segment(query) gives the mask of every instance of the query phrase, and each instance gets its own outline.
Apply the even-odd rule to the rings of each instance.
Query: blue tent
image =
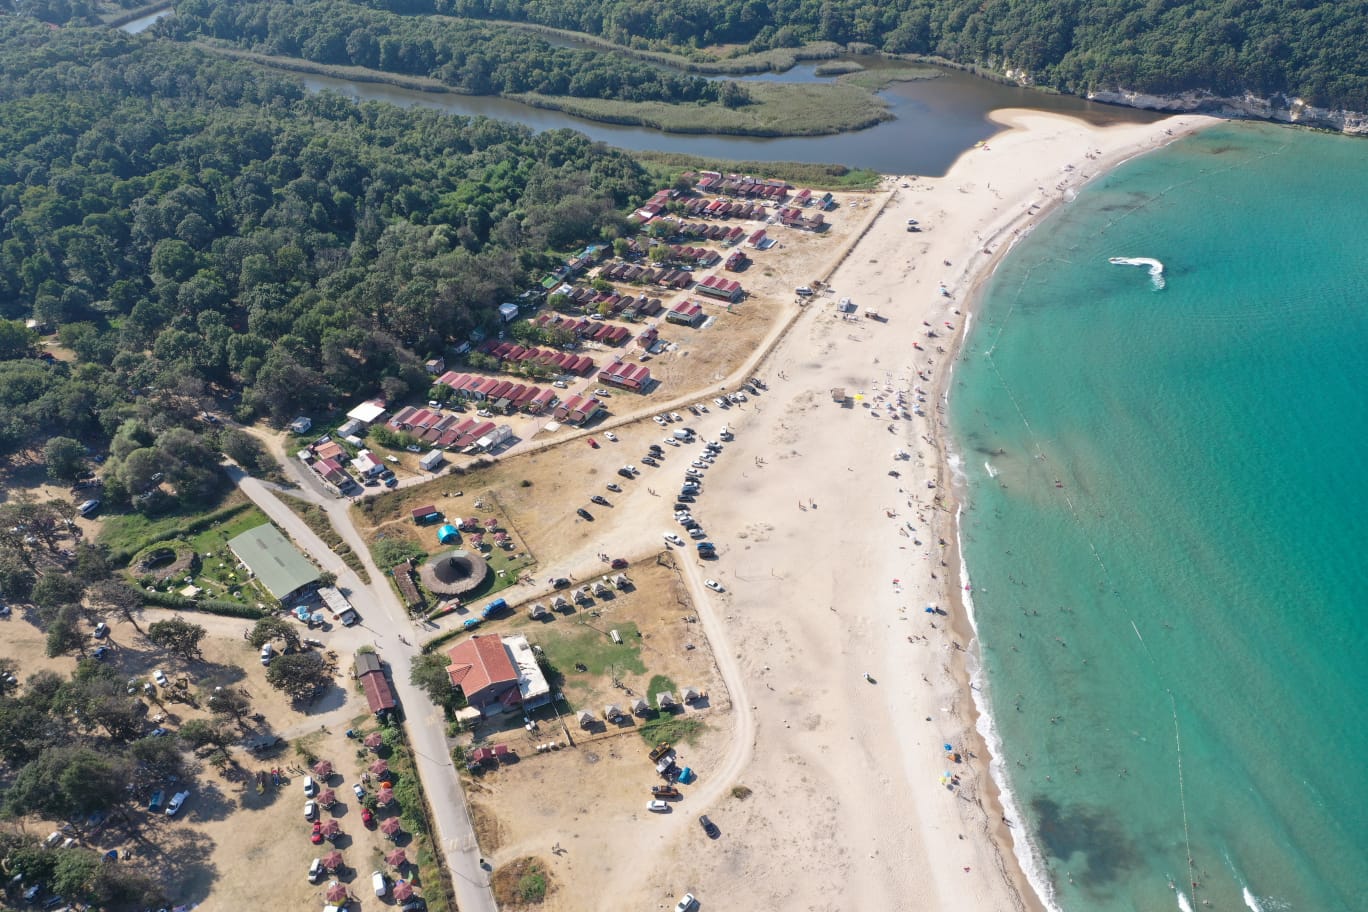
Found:
[[[459,532],[452,524],[445,524],[439,528],[437,535],[439,542],[444,544],[453,542],[459,539]]]

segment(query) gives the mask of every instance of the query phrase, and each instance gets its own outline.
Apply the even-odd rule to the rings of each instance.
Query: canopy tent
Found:
[[[393,888],[393,895],[396,900],[400,902],[406,901],[412,898],[414,891],[413,885],[407,881],[401,880],[396,882]]]
[[[325,789],[319,796],[318,802],[322,807],[327,808],[336,803],[336,792],[332,789]]]
[[[363,742],[366,748],[373,750],[379,749],[384,744],[383,736],[379,731],[366,736]]]
[[[445,524],[439,528],[437,535],[439,542],[443,544],[451,543],[459,539],[459,533],[456,527],[450,524]]]
[[[331,871],[343,867],[343,857],[340,851],[334,850],[327,853],[322,857],[321,862],[324,868]]]
[[[348,897],[348,888],[335,880],[328,885],[325,896],[329,903],[340,904],[345,902]]]
[[[312,768],[314,775],[321,779],[328,779],[333,774],[333,766],[330,761],[324,760],[320,760],[314,764]]]
[[[409,862],[403,849],[394,849],[385,856],[386,863],[392,867],[397,868],[401,868]]]
[[[377,776],[384,776],[388,774],[389,770],[387,762],[381,758],[371,763],[368,768],[370,773]]]
[[[391,837],[399,833],[402,827],[401,821],[399,817],[391,817],[384,820],[380,825],[380,829],[383,834]]]

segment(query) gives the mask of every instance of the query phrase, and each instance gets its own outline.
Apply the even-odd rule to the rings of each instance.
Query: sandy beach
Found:
[[[1013,110],[993,115],[1007,130],[962,157],[944,178],[889,177],[879,214],[765,360],[728,380],[758,373],[770,388],[740,407],[695,422],[706,439],[727,422],[738,436],[709,474],[695,513],[720,544],[721,560],[701,566],[688,556],[684,572],[708,606],[723,676],[737,679],[734,742],[716,766],[697,756],[694,765],[713,777],[708,811],[725,837],[698,850],[661,853],[640,892],[627,886],[639,877],[615,876],[614,908],[665,908],[686,888],[714,907],[781,909],[1040,909],[1018,861],[1017,825],[993,784],[970,681],[975,646],[961,600],[951,475],[946,458],[944,402],[955,353],[969,318],[965,304],[1008,247],[1090,178],[1211,121],[1189,115],[1152,124],[1100,128],[1055,115]],[[697,585],[706,574],[728,589],[719,597]],[[846,408],[834,403],[830,390],[840,387],[852,398]],[[858,311],[843,318],[835,305],[849,297]],[[744,801],[730,794],[733,783],[752,790]],[[824,276],[793,276],[795,286]]]

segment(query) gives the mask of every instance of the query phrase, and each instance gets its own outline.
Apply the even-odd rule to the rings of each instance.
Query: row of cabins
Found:
[[[716,275],[711,275],[699,282],[695,289],[699,294],[733,303],[738,302],[745,292],[739,282]]]
[[[651,316],[661,311],[663,305],[659,299],[648,299],[644,293],[638,296],[614,291],[602,291],[582,286],[567,286],[557,289],[557,293],[563,295],[576,306],[587,309],[597,309],[606,304],[611,314],[627,317],[636,315]],[[545,314],[538,317],[538,323]]]
[[[534,325],[548,329],[560,329],[573,334],[577,338],[593,341],[612,346],[620,345],[631,337],[631,330],[626,327],[588,319],[567,319],[554,314],[542,313],[535,318]],[[635,301],[631,296],[624,296],[627,301]]]
[[[706,267],[712,265],[720,260],[722,256],[717,252],[708,248],[674,244],[668,246],[669,255],[668,262]]]
[[[656,268],[623,262],[614,262],[602,268],[599,273],[599,277],[612,281],[652,284],[675,289],[685,289],[692,281],[692,276],[690,272],[667,266]]]
[[[481,344],[480,351],[503,362],[510,363],[522,363],[531,362],[552,369],[558,373],[580,376],[589,376],[594,370],[597,364],[589,356],[533,347],[526,347],[516,342],[491,339]]]
[[[391,428],[410,433],[429,446],[438,449],[465,450],[472,447],[490,449],[507,439],[512,433],[511,428],[497,426],[494,422],[479,418],[464,418],[455,414],[443,414],[435,410],[409,407],[402,410],[387,423]]]
[[[347,471],[348,453],[339,443],[333,440],[328,440],[323,443],[313,445],[298,452],[299,459],[307,466],[323,481],[326,486],[338,494],[354,485],[355,481]],[[367,451],[361,451],[374,463],[374,457]]]
[[[604,385],[634,392],[644,392],[651,381],[650,370],[644,365],[620,361],[616,361],[599,372],[597,380]]]
[[[674,230],[674,234],[682,237],[714,241],[730,246],[740,243],[746,235],[746,230],[738,225],[729,226],[721,224],[711,224],[700,222],[691,222],[679,221]]]
[[[739,200],[692,198],[682,204],[685,213],[692,217],[719,219],[727,218],[740,219],[765,219],[769,214],[765,205],[759,202]]]
[[[813,212],[809,215],[803,209],[794,207],[780,208],[778,215],[781,223],[786,227],[815,231],[821,231],[827,228],[822,211]]]
[[[601,401],[591,396],[572,395],[559,403],[554,408],[552,414],[555,419],[564,425],[577,426],[590,422],[604,410]]]
[[[787,196],[790,186],[787,182],[777,179],[760,179],[748,175],[730,174],[725,176],[717,172],[704,171],[700,172],[694,188],[699,192],[722,193],[733,196],[756,197],[776,201],[784,200]]]

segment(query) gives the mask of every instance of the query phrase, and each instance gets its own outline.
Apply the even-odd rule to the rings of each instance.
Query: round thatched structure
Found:
[[[431,558],[419,568],[419,574],[424,586],[432,593],[439,596],[458,596],[473,590],[484,581],[488,573],[488,566],[482,556],[465,550],[458,549],[441,553]]]

